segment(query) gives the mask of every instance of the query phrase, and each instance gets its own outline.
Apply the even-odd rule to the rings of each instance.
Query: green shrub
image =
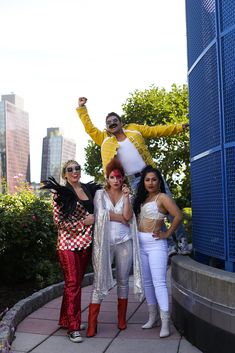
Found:
[[[20,180],[16,193],[12,195],[8,193],[0,194],[0,260],[1,266],[0,279],[8,283],[15,283],[21,281],[34,281],[38,287],[42,287],[58,281],[62,278],[56,254],[56,247],[57,231],[53,222],[51,197],[42,193],[37,195],[33,193],[28,184],[22,183]]]
[[[192,241],[192,209],[189,207],[183,209],[183,222],[185,227],[186,233],[188,236],[188,242],[191,243]]]

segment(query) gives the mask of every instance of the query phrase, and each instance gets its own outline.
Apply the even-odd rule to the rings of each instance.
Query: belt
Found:
[[[128,175],[127,178],[131,180],[134,180],[132,179],[137,178],[141,176],[141,172],[137,172],[139,173],[136,173],[132,175]]]

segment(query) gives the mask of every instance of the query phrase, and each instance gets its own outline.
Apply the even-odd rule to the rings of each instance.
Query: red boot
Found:
[[[88,326],[86,334],[87,337],[92,337],[96,335],[97,331],[97,320],[100,309],[100,304],[90,303],[89,306],[88,322]]]
[[[126,329],[126,315],[128,300],[127,298],[118,298],[118,327],[121,331],[122,330]]]

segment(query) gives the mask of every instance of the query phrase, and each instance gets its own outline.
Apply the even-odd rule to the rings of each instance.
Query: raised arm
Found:
[[[130,189],[124,184],[122,188],[124,199],[123,216],[126,221],[128,221],[132,218],[133,214],[132,205],[131,206],[130,195]]]
[[[80,119],[83,124],[84,128],[87,133],[97,145],[101,146],[102,143],[106,136],[104,132],[99,130],[98,128],[94,126],[88,114],[87,109],[85,105],[87,101],[88,100],[84,97],[80,97],[78,100],[78,106],[76,109],[77,112]]]
[[[122,214],[118,214],[111,211],[109,213],[111,222],[112,221],[114,221],[122,223],[126,225],[129,225],[129,221],[130,221],[133,215],[133,213],[130,196],[130,189],[126,186],[128,185],[123,184],[122,189],[123,196],[124,200],[123,203],[123,207]]]

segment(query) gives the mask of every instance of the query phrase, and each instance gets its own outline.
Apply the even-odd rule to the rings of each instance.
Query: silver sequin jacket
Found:
[[[110,289],[115,285],[112,273],[110,254],[110,239],[108,230],[109,222],[110,222],[109,211],[122,214],[124,203],[124,197],[119,204],[118,209],[113,206],[106,191],[104,189],[96,191],[94,202],[95,224],[93,246],[92,260],[94,271],[94,290],[99,299],[103,299],[107,294]],[[141,300],[143,299],[144,295],[140,262],[140,256],[136,220],[134,214],[130,223],[129,221],[133,247],[133,262],[134,294]]]

